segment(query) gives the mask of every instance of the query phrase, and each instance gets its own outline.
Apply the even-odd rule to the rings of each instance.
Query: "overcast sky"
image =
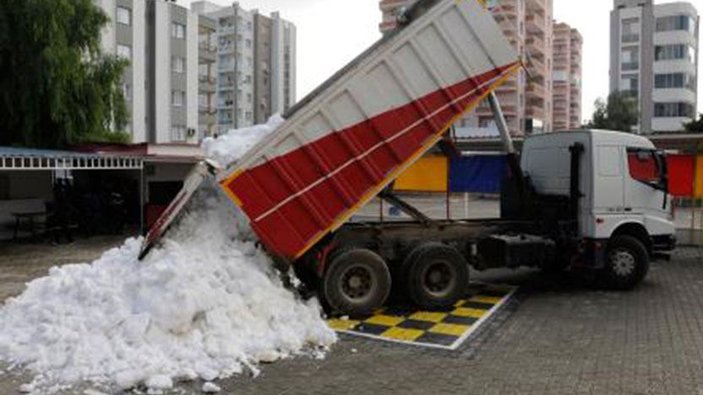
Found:
[[[298,34],[298,98],[302,97],[379,38],[378,25],[381,19],[378,0],[239,0],[240,5],[246,9],[258,8],[264,14],[279,10],[283,18],[296,23]],[[583,62],[583,120],[590,119],[593,109],[593,102],[599,97],[607,97],[609,86],[609,14],[613,0],[554,0],[554,17],[557,21],[565,22],[578,29],[584,37]],[[703,0],[689,0],[702,12]],[[228,0],[210,0],[221,5],[233,4]],[[699,92],[703,93],[703,78],[699,78]],[[180,4],[188,6],[192,0],[178,0]],[[699,112],[703,112],[703,100],[699,100]],[[703,66],[698,74],[703,77]]]

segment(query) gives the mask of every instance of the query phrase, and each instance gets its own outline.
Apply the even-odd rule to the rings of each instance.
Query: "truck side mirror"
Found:
[[[663,210],[666,210],[667,206],[667,200],[669,192],[668,183],[668,168],[667,166],[666,155],[664,151],[656,151],[655,155],[659,169],[660,173],[660,189],[664,192],[663,205]]]

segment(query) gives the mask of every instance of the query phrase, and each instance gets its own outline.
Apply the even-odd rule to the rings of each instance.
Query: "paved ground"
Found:
[[[483,278],[522,285],[522,291],[494,321],[458,351],[448,352],[394,345],[345,337],[325,361],[300,360],[288,361],[265,367],[263,375],[257,379],[229,380],[224,383],[228,392],[240,394],[269,393],[273,394],[380,393],[424,394],[429,393],[484,393],[489,394],[524,393],[633,394],[703,394],[703,256],[703,251],[686,249],[678,254],[675,261],[655,264],[646,283],[632,292],[606,292],[591,288],[584,282],[570,277],[546,277],[536,272],[502,273]]]
[[[679,249],[673,261],[654,264],[646,283],[631,292],[606,292],[590,287],[587,282],[568,276],[549,277],[534,271],[473,273],[475,279],[520,285],[520,292],[497,316],[457,351],[434,350],[345,336],[324,361],[305,357],[264,366],[259,378],[239,377],[220,382],[226,394],[277,394],[382,393],[422,394],[433,393],[505,393],[652,394],[703,394],[703,249]],[[91,260],[107,247],[119,243],[115,238],[81,240],[72,246],[26,245],[14,246],[0,245],[0,299],[21,292],[24,281],[45,274],[50,264]],[[14,394],[22,379],[4,374],[0,379],[0,394]],[[192,387],[181,387],[181,392],[199,393],[200,384]]]
[[[106,250],[123,242],[126,236],[101,236],[87,239],[81,237],[71,244],[53,245],[47,241],[14,243],[10,242],[0,242],[0,301],[4,300],[9,297],[17,295],[23,291],[25,283],[35,278],[46,275],[50,267],[69,263],[89,262],[96,259]]]

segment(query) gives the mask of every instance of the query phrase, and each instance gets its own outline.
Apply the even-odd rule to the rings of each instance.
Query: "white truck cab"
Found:
[[[671,250],[675,244],[675,229],[667,186],[668,182],[665,156],[645,137],[626,133],[597,130],[580,130],[533,136],[526,139],[523,146],[520,167],[538,195],[570,197],[573,201],[574,213],[578,238],[582,239],[582,248],[590,259],[582,259],[592,265],[610,267],[611,274],[624,276],[643,270],[646,275],[646,268],[638,268],[641,250],[646,251],[647,261],[657,252]]]

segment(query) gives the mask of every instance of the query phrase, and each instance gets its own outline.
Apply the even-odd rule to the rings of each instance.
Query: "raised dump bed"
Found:
[[[217,177],[228,196],[248,215],[255,232],[271,254],[291,261],[300,257],[326,235],[340,227],[356,212],[434,145],[457,118],[474,107],[520,66],[519,60],[490,14],[475,0],[419,1],[410,23],[382,39],[339,72],[290,111],[284,124]]]

